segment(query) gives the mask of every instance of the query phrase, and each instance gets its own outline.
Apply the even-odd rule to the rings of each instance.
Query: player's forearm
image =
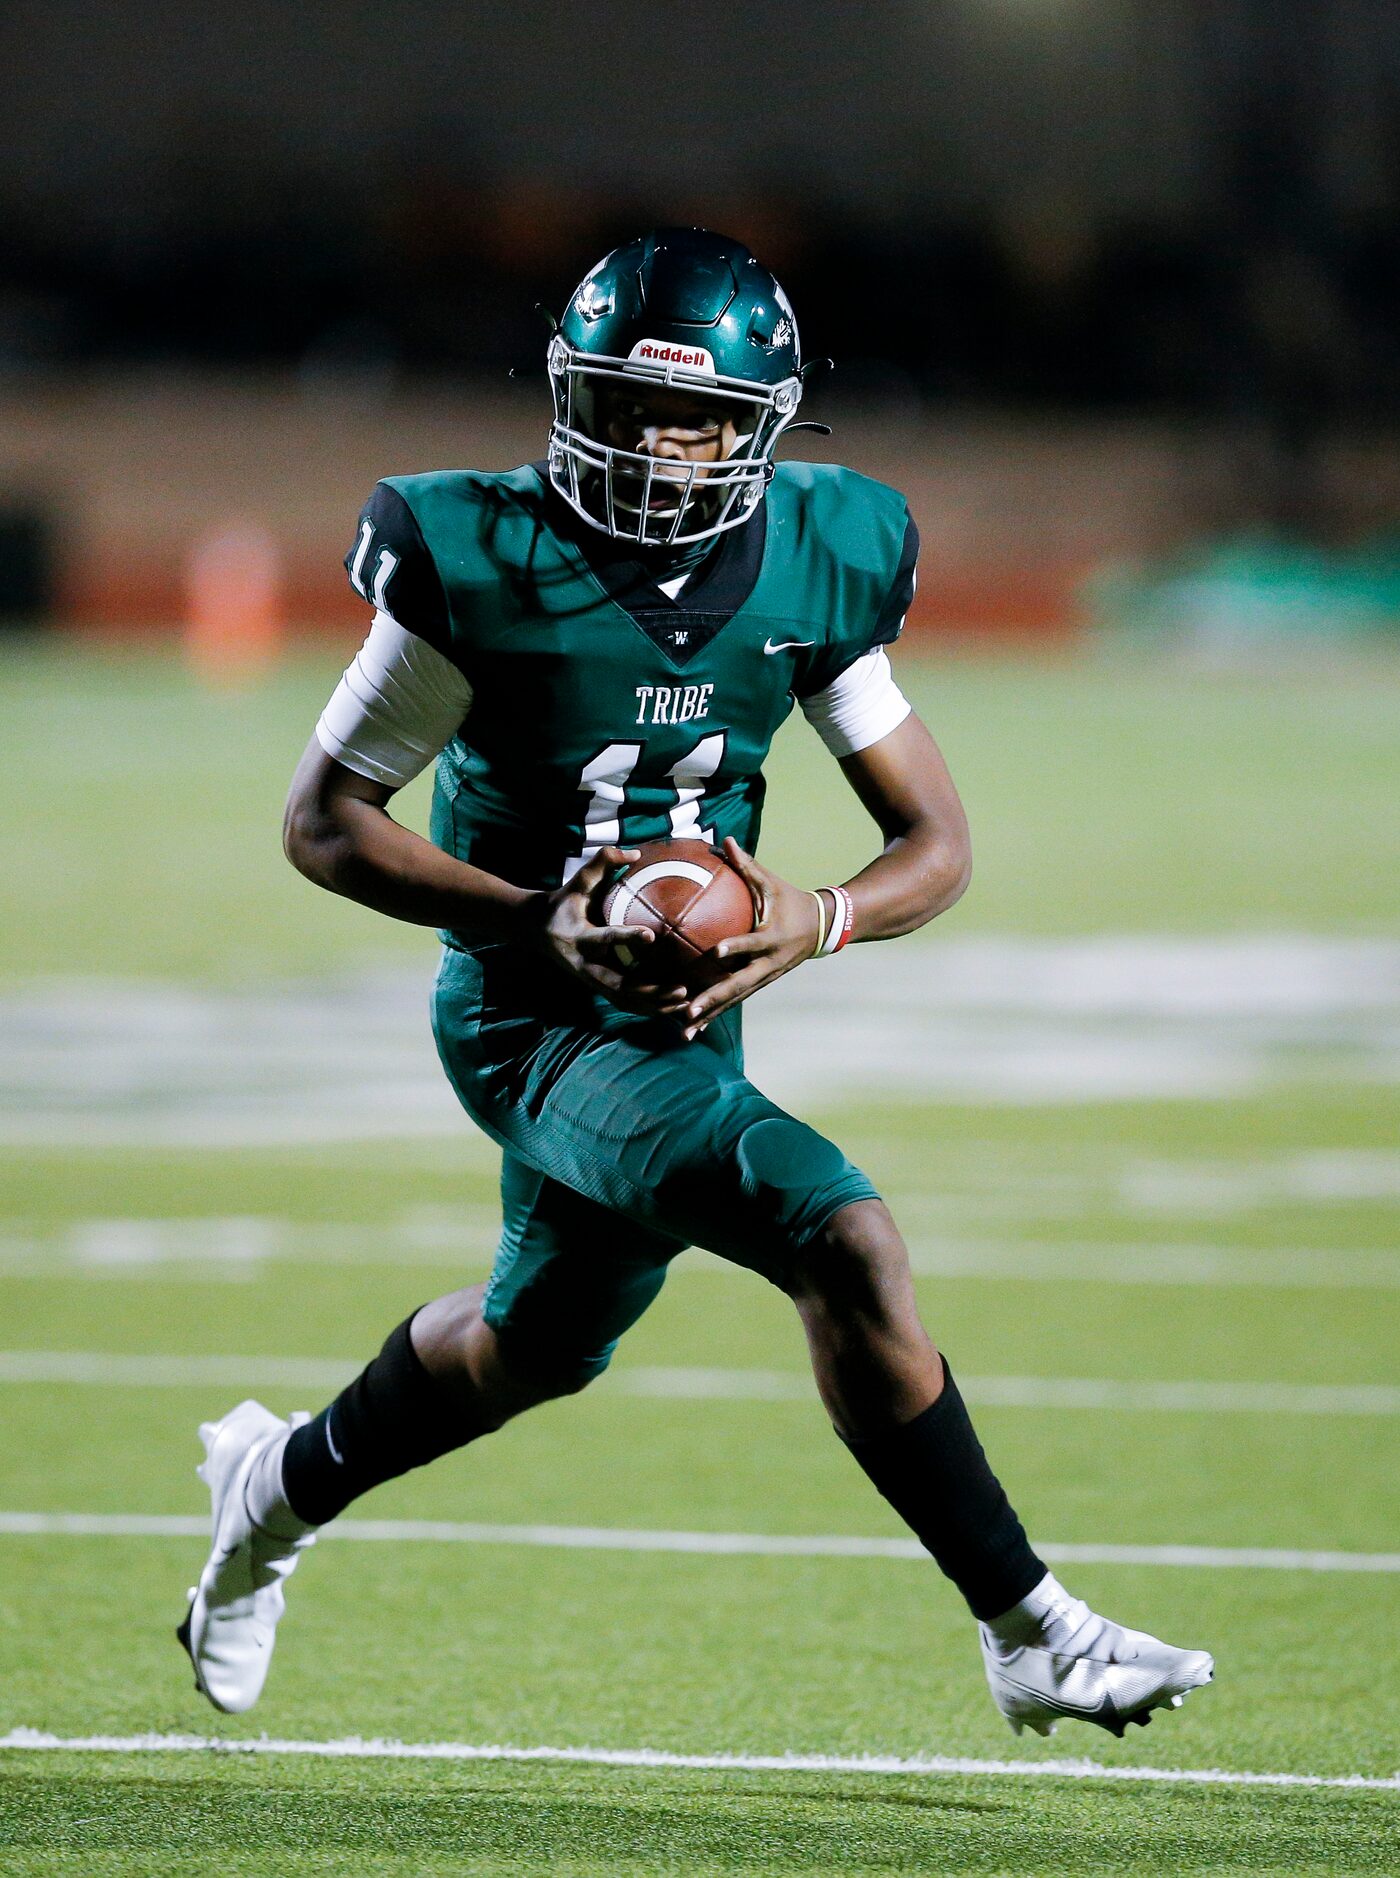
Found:
[[[931,827],[915,829],[891,839],[881,854],[845,885],[854,902],[854,940],[890,939],[914,931],[954,905],[965,890],[971,876],[971,852],[965,830],[943,830]]]
[[[891,735],[841,761],[843,774],[882,833],[885,842],[881,854],[846,885],[854,904],[853,938],[859,940],[893,938],[917,929],[953,905],[965,890],[971,876],[971,844],[965,813],[941,753],[919,718],[912,711]]]
[[[540,896],[460,861],[392,819],[383,808],[366,801],[342,800],[329,810],[289,812],[285,834],[286,853],[297,869],[318,885],[379,912],[410,923],[450,929],[482,942],[520,937]]]

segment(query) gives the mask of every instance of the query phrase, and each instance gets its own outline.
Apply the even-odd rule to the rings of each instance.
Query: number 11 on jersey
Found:
[[[641,742],[611,743],[583,767],[578,787],[589,796],[584,816],[584,851],[566,861],[563,877],[567,881],[601,846],[624,845],[623,827],[627,786],[643,756],[644,746]],[[669,811],[670,837],[713,841],[713,830],[701,826],[700,816],[705,788],[722,764],[727,733],[721,729],[704,737],[665,773],[677,799]]]

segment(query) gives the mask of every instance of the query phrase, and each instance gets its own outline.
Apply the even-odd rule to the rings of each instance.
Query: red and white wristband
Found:
[[[813,892],[822,914],[819,930],[819,941],[812,957],[827,957],[837,952],[848,943],[852,935],[854,920],[854,905],[850,894],[844,887],[832,885]],[[823,895],[830,894],[832,901],[832,915],[828,923]]]

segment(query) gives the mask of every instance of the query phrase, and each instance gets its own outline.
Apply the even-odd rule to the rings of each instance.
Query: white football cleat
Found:
[[[984,1623],[979,1626],[985,1671],[995,1704],[1018,1736],[1024,1728],[1049,1737],[1060,1719],[1083,1719],[1122,1737],[1129,1722],[1147,1726],[1154,1708],[1180,1708],[1186,1694],[1213,1679],[1213,1658],[1205,1652],[1177,1649],[1145,1633],[1127,1629],[1094,1614],[1083,1601],[1066,1598],[1053,1607],[1038,1641],[1012,1645],[1000,1642]]]
[[[301,1412],[284,1422],[254,1400],[246,1400],[217,1422],[200,1425],[207,1458],[196,1470],[211,1490],[213,1547],[196,1587],[190,1593],[190,1610],[176,1633],[194,1665],[196,1685],[219,1711],[238,1714],[251,1708],[260,1696],[270,1663],[276,1626],[284,1610],[283,1582],[296,1567],[300,1552],[315,1540],[314,1531],[292,1541],[267,1533],[253,1523],[244,1500],[249,1473],[266,1446],[310,1418]]]

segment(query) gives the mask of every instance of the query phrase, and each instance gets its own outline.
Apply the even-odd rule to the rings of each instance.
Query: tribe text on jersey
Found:
[[[763,795],[762,763],[795,698],[822,690],[871,647],[894,638],[908,601],[915,537],[902,496],[853,472],[828,466],[783,464],[751,522],[724,535],[674,600],[658,587],[646,567],[576,522],[534,465],[504,474],[441,472],[380,483],[367,505],[347,564],[356,588],[458,665],[473,689],[470,712],[439,760],[432,818],[433,839],[450,853],[526,886],[553,886],[601,845],[675,836],[756,845]]]

